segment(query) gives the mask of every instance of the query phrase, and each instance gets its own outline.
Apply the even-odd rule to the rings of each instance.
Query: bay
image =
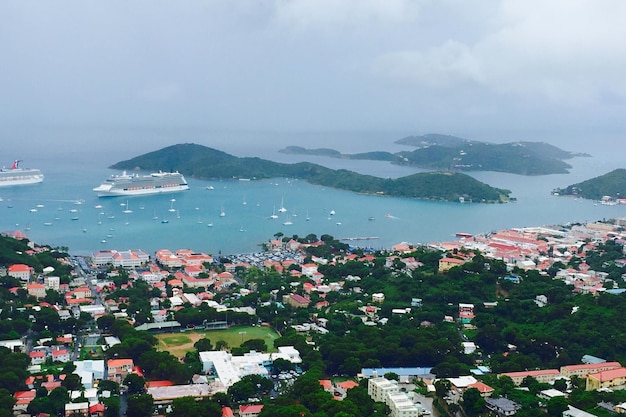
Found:
[[[414,244],[453,240],[456,232],[481,233],[508,228],[592,221],[625,216],[626,206],[603,206],[587,200],[552,196],[550,190],[600,175],[622,166],[618,154],[596,142],[593,149],[564,149],[591,152],[594,157],[571,159],[573,168],[569,174],[532,177],[490,172],[470,173],[476,178],[493,186],[511,189],[518,202],[502,204],[449,203],[364,195],[309,184],[301,180],[282,178],[259,181],[240,181],[225,179],[210,181],[188,178],[190,191],[172,194],[128,198],[98,198],[91,189],[116,172],[106,168],[113,163],[178,143],[191,142],[209,146],[239,156],[255,156],[286,163],[306,160],[333,168],[343,168],[376,176],[394,178],[422,171],[416,168],[396,166],[385,162],[344,160],[278,153],[283,146],[329,147],[348,153],[376,150],[395,151],[408,148],[393,144],[394,140],[407,135],[402,132],[279,133],[219,132],[201,129],[78,128],[3,128],[0,135],[11,140],[11,146],[4,148],[2,165],[7,165],[15,158],[24,159],[23,166],[40,168],[46,176],[44,183],[31,186],[0,188],[0,231],[21,230],[34,242],[69,248],[72,253],[88,255],[98,250],[140,248],[152,253],[157,250],[186,248],[218,255],[259,251],[259,245],[279,233],[286,235],[329,234],[337,238],[372,238],[367,240],[348,240],[351,245],[386,249],[402,241]],[[287,213],[277,213],[282,201]],[[131,213],[123,213],[127,201]],[[278,219],[268,218],[275,211]]]

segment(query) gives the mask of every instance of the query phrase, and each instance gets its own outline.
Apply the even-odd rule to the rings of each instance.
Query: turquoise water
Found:
[[[417,244],[454,239],[455,232],[479,233],[506,228],[555,224],[626,216],[626,206],[602,206],[586,200],[551,196],[550,190],[604,173],[619,166],[618,158],[579,158],[569,161],[575,166],[571,174],[533,177],[483,172],[472,175],[494,186],[511,189],[518,202],[494,205],[447,203],[363,195],[312,185],[302,181],[282,178],[260,181],[206,181],[188,178],[191,190],[174,194],[128,198],[99,198],[90,190],[114,172],[106,168],[116,161],[136,156],[139,152],[95,151],[88,145],[70,152],[66,150],[49,151],[25,162],[23,166],[40,168],[46,176],[45,182],[38,185],[0,189],[0,230],[23,230],[34,241],[57,246],[66,246],[75,254],[89,254],[100,249],[118,249],[141,248],[149,252],[164,248],[172,249],[185,248],[216,254],[252,252],[279,231],[287,235],[330,234],[338,238],[372,237],[377,239],[349,241],[354,245],[382,248],[404,241]],[[407,175],[419,170],[377,162],[334,160],[279,154],[280,145],[249,147],[239,154],[233,149],[207,144],[239,156],[254,154],[281,162],[294,162],[306,159],[335,168],[340,167],[384,177]],[[281,199],[288,211],[280,214]],[[132,214],[123,213],[127,201]],[[274,211],[278,219],[268,219]],[[282,225],[288,219],[292,225]],[[220,218],[221,209],[227,214]],[[184,142],[173,140],[168,144]]]

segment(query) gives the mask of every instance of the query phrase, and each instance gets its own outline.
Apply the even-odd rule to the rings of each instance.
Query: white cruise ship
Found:
[[[107,179],[100,185],[92,190],[100,197],[119,196],[136,196],[183,191],[189,189],[188,185],[183,175],[177,172],[164,172],[152,173],[148,175],[128,175],[126,171],[123,171],[122,175],[114,175]]]
[[[44,180],[44,176],[39,169],[24,169],[19,167],[20,160],[15,160],[10,168],[2,168],[0,171],[0,187],[5,186],[24,185],[40,183]]]

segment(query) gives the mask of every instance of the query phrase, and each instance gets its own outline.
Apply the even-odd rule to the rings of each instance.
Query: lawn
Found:
[[[252,339],[263,339],[265,342],[270,352],[275,352],[274,342],[279,336],[273,329],[263,326],[237,326],[227,329],[217,330],[195,331],[157,334],[158,344],[158,350],[171,352],[169,353],[180,358],[184,357],[185,353],[194,349],[193,345],[199,340],[203,338],[208,338],[214,347],[217,341],[222,340],[226,342],[229,347],[236,347],[241,345],[244,341]]]

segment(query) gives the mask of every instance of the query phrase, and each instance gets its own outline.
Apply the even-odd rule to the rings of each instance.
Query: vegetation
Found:
[[[119,169],[139,169],[151,171],[165,169],[178,171],[186,175],[198,178],[254,178],[258,179],[278,177],[288,177],[301,178],[315,184],[363,193],[436,200],[458,201],[461,196],[467,201],[482,202],[500,202],[507,199],[511,191],[492,187],[464,174],[444,172],[420,173],[396,179],[385,179],[344,170],[334,170],[310,163],[284,164],[256,158],[239,158],[217,150],[194,144],[178,144],[128,160],[116,163],[112,168]]]
[[[613,198],[618,198],[626,196],[626,169],[616,169],[606,174],[572,185],[554,190],[554,193],[561,195],[570,195],[577,196],[588,199],[600,200],[602,197],[607,196]]]
[[[404,165],[411,165],[433,170],[460,171],[491,171],[506,172],[524,175],[543,175],[557,173],[567,173],[570,166],[562,160],[582,155],[565,151],[547,143],[539,142],[520,142],[497,144],[479,141],[472,141],[455,136],[436,134],[428,134],[419,136],[412,136],[401,139],[395,143],[417,147],[415,151],[399,152],[395,154],[387,152],[371,152],[356,154],[343,154],[335,150],[326,148],[308,149],[297,146],[289,146],[279,151],[284,153],[322,156],[345,159],[362,159],[386,161]]]

